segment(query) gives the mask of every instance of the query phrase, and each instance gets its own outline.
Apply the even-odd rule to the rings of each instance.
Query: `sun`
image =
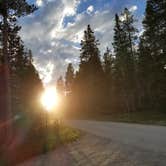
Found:
[[[59,98],[56,88],[52,86],[48,87],[46,87],[41,97],[41,103],[46,110],[46,111],[50,112],[54,110],[57,106],[59,102]]]

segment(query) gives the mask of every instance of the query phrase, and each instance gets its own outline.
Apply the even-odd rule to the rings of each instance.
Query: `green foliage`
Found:
[[[62,145],[73,142],[74,141],[75,141],[80,138],[81,133],[80,132],[80,131],[73,129],[63,125],[63,124],[58,125],[60,126],[48,126],[47,130],[44,137],[45,137],[44,140],[45,138],[43,146],[44,150],[43,152],[47,152],[55,149],[57,146]]]
[[[91,28],[89,24],[84,32],[84,36],[82,41],[81,42],[81,50],[79,70],[78,71],[75,78],[73,88],[74,94],[74,98],[78,104],[79,109],[83,109],[87,111],[92,109],[89,108],[93,107],[95,110],[100,108],[102,104],[101,100],[103,100],[102,89],[103,85],[101,83],[103,79],[104,74],[101,63],[99,50],[98,47],[99,43],[96,39],[94,33]],[[80,100],[82,104],[81,106],[80,104]]]
[[[165,109],[166,107],[165,103],[166,97],[166,72],[165,68],[166,60],[166,45],[164,44],[166,40],[165,35],[166,37],[166,32],[165,28],[166,22],[166,17],[163,16],[166,15],[166,3],[164,0],[158,1],[152,0],[148,0],[147,3],[145,17],[143,24],[145,30],[141,38],[139,49],[139,69],[140,83],[143,90],[142,97],[142,102],[146,100],[145,106],[147,107],[151,106],[151,108],[160,109]]]
[[[7,66],[7,73],[9,74],[4,74],[5,80],[7,80],[6,85],[7,93],[3,100],[9,101],[6,105],[3,116],[8,116],[2,118],[6,119],[14,119],[16,123],[12,123],[13,135],[18,130],[27,131],[33,125],[39,126],[41,120],[40,113],[41,109],[38,103],[40,93],[43,89],[43,86],[38,74],[33,64],[33,60],[31,51],[27,51],[25,47],[23,42],[18,34],[18,33],[21,28],[17,23],[17,19],[22,16],[24,16],[34,12],[37,8],[33,5],[29,5],[25,0],[4,0],[0,2],[0,15],[2,19],[0,21],[0,33],[2,37],[1,42],[2,48],[0,58],[0,65],[4,65]],[[8,114],[10,114],[11,118]],[[19,117],[19,119],[16,118]]]
[[[78,139],[79,139],[81,132],[77,130],[64,126],[61,126],[59,132],[60,130],[60,137],[61,143],[65,144],[63,143],[69,143]]]
[[[108,47],[103,56],[103,62],[101,62],[100,56],[100,52],[98,48],[99,42],[95,37],[94,33],[89,25],[84,32],[84,36],[81,42],[80,62],[78,71],[76,73],[71,90],[72,92],[72,97],[68,98],[70,104],[74,101],[76,106],[75,112],[81,111],[88,115],[92,114],[96,114],[99,112],[126,112],[130,113],[139,110],[154,110],[165,111],[166,107],[165,100],[166,102],[166,23],[166,1],[162,0],[160,1],[152,0],[148,0],[144,19],[143,21],[144,31],[139,40],[138,37],[138,31],[135,27],[135,23],[136,21],[132,13],[126,8],[122,12],[120,15],[116,13],[115,17],[115,21],[113,47],[113,51],[112,56]],[[90,110],[87,113],[86,110]]]
[[[126,7],[123,12],[120,16],[120,17],[116,14],[115,16],[114,41],[113,45],[115,54],[115,65],[114,78],[115,90],[114,92],[116,97],[116,101],[118,102],[120,107],[128,111],[129,112],[134,110],[134,99],[136,87],[135,76],[136,78],[135,67],[135,51],[134,49],[136,37],[136,33],[137,31],[133,24],[135,20],[134,20],[133,16]]]

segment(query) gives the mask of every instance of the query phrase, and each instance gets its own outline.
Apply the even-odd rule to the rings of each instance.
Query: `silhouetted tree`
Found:
[[[110,50],[109,49],[108,47],[106,50],[106,51],[103,56],[103,63],[104,77],[103,81],[105,84],[105,88],[102,90],[105,90],[104,95],[105,95],[104,99],[105,97],[105,105],[107,105],[107,109],[111,109],[111,105],[113,101],[112,102],[113,93],[114,83],[113,85],[114,69],[114,60],[113,55],[112,55]]]
[[[71,92],[72,91],[72,87],[75,75],[74,74],[74,69],[72,63],[69,63],[67,69],[65,77],[65,83],[66,91]]]
[[[134,21],[133,16],[126,7],[123,12],[120,16],[120,18],[116,13],[115,17],[114,40],[113,44],[115,56],[115,76],[116,88],[118,96],[117,98],[117,102],[125,105],[121,107],[124,108],[129,112],[135,110],[135,87],[136,89],[135,80],[135,53],[134,49],[136,37],[136,34],[137,30],[133,27]]]
[[[4,79],[1,79],[1,88],[2,88],[0,96],[4,95],[1,97],[0,104],[1,110],[3,110],[0,117],[2,121],[7,121],[5,120],[11,119],[12,114],[11,111],[11,78],[9,70],[10,66],[10,62],[9,61],[11,54],[10,55],[11,47],[10,43],[9,42],[9,38],[12,36],[8,34],[12,33],[11,32],[15,33],[17,32],[19,28],[16,24],[17,18],[31,13],[37,8],[33,5],[29,5],[25,0],[1,0],[0,3],[0,18],[1,16],[0,23],[0,30],[2,34],[2,44],[3,52],[1,60],[1,77]],[[9,124],[5,129],[4,127],[4,132],[2,131],[7,138],[9,138],[11,134],[10,135],[11,128]]]
[[[65,91],[65,83],[62,76],[60,76],[57,81],[56,85],[57,91],[58,89],[59,94],[63,95]]]
[[[142,97],[142,101],[146,107],[152,106],[150,107],[152,108],[159,109],[159,107],[165,107],[166,91],[166,72],[164,68],[166,63],[166,44],[165,46],[166,40],[166,32],[165,28],[166,22],[166,3],[164,0],[158,1],[152,0],[148,0],[146,8],[145,17],[143,21],[144,31],[143,35],[141,36],[141,40],[139,48],[139,63],[140,81],[143,91]]]
[[[81,42],[81,50],[80,61],[79,70],[76,76],[76,83],[75,83],[78,95],[79,97],[81,94],[80,101],[84,103],[85,110],[89,111],[92,109],[98,109],[101,105],[103,97],[102,92],[103,82],[102,84],[103,76],[103,71],[101,62],[100,57],[100,55],[98,47],[99,43],[96,39],[90,25],[88,25],[86,31],[84,31],[84,36],[82,41]]]

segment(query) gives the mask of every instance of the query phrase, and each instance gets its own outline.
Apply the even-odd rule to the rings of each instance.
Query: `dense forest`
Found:
[[[80,59],[79,67],[78,71],[74,71],[73,65],[71,63],[68,65],[64,83],[62,78],[58,79],[58,83],[65,84],[65,89],[67,93],[68,105],[74,112],[91,113],[93,114],[98,113],[125,112],[129,113],[131,112],[144,110],[145,111],[150,111],[154,110],[163,111],[166,109],[166,0],[157,1],[153,0],[148,0],[145,13],[145,16],[142,23],[144,30],[140,36],[135,24],[136,20],[131,12],[126,7],[121,14],[115,14],[114,36],[112,45],[114,50],[107,48],[103,56],[101,55],[98,47],[100,43],[96,38],[93,30],[90,25],[88,25],[81,42]]]
[[[148,116],[153,110],[166,112],[166,0],[147,0],[145,15],[142,23],[144,31],[141,34],[136,27],[136,20],[132,12],[126,8],[120,13],[115,14],[114,21],[114,35],[112,45],[107,47],[103,55],[99,49],[100,41],[96,38],[95,33],[89,24],[84,32],[83,40],[81,40],[78,70],[75,70],[73,64],[69,62],[64,78],[61,76],[57,81],[57,89],[61,96],[65,93],[65,97],[62,98],[61,107],[58,111],[64,113],[64,108],[67,114],[96,115],[119,113],[130,113],[142,111],[148,112]],[[38,73],[34,65],[32,51],[27,49],[19,34],[21,28],[18,24],[18,18],[31,14],[37,10],[36,6],[27,2],[26,0],[0,0],[0,136],[0,166],[1,162],[2,152],[10,152],[11,162],[15,154],[19,152],[24,160],[23,150],[27,150],[26,152],[33,156],[35,150],[47,151],[47,137],[51,135],[53,143],[57,142],[60,145],[63,141],[70,142],[74,137],[78,137],[74,132],[65,134],[62,132],[63,137],[59,138],[63,125],[60,129],[61,118],[56,117],[52,124],[51,128],[48,130],[48,113],[39,101],[42,92],[44,88]],[[64,131],[70,131],[65,128]],[[66,137],[72,135],[69,139]],[[55,134],[53,138],[52,134]]]
[[[166,41],[166,2],[163,0],[162,1],[148,0],[146,7],[145,16],[142,23],[144,30],[142,34],[138,31],[135,25],[136,21],[133,14],[126,7],[120,14],[116,13],[114,20],[114,36],[112,46],[108,47],[102,56],[99,49],[100,42],[96,39],[95,34],[90,25],[88,25],[81,42],[79,70],[75,71],[72,63],[68,64],[65,78],[60,77],[57,82],[57,87],[61,92],[65,90],[67,105],[67,109],[79,112],[90,113],[131,112],[145,110],[165,110],[166,106]],[[21,28],[17,23],[18,18],[34,12],[37,8],[33,5],[29,5],[26,1],[0,1],[0,52],[1,76],[1,110],[4,109],[1,118],[12,117],[24,114],[30,115],[37,113],[40,106],[36,103],[43,86],[38,74],[33,64],[32,52],[25,47],[23,42],[18,34]],[[34,115],[33,117],[39,117],[39,115]]]
[[[33,12],[37,9],[34,5],[29,5],[26,1],[22,0],[8,1],[0,1],[0,121],[2,125],[0,129],[1,134],[0,143],[4,145],[6,141],[9,142],[8,138],[10,139],[13,132],[22,128],[24,132],[28,129],[34,128],[35,124],[40,122],[41,116],[39,115],[41,107],[38,103],[38,99],[40,94],[43,89],[43,86],[38,73],[33,64],[33,59],[31,50],[26,48],[18,33],[22,27],[19,26],[17,21],[19,17],[28,15]]]

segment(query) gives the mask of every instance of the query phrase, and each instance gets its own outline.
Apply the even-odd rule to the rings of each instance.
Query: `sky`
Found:
[[[135,24],[135,25],[141,33],[143,31],[141,22],[144,16],[145,6],[146,0],[28,0],[28,2],[34,4],[39,8],[34,13],[18,20],[22,27],[20,34],[27,48],[32,50],[34,58],[34,63],[39,73],[40,77],[45,85],[50,84],[54,84],[59,76],[64,76],[68,63],[72,63],[77,71],[79,62],[80,42],[83,36],[83,33],[86,28],[88,24],[90,24],[95,33],[96,38],[99,39],[100,47],[99,45],[101,56],[107,47],[112,48],[113,36],[114,21],[114,17],[115,13],[119,13],[126,7],[131,11],[132,11],[138,21]]]

